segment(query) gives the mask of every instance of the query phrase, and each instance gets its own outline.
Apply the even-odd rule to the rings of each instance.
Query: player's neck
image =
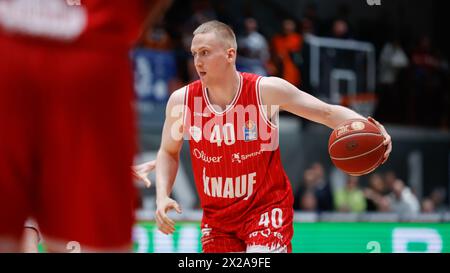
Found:
[[[224,109],[231,104],[237,93],[240,85],[240,78],[239,73],[235,70],[233,70],[232,73],[226,73],[218,84],[212,84],[207,86],[207,93],[210,103],[214,105],[217,105]]]

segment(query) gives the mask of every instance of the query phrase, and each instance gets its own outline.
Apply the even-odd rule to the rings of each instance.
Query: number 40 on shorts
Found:
[[[260,220],[258,225],[268,228],[270,224],[274,228],[279,228],[283,225],[282,210],[279,208],[273,208],[269,216],[269,212],[265,212],[260,216]]]

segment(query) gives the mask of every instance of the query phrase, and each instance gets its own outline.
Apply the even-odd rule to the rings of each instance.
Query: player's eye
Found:
[[[209,52],[206,50],[205,50],[201,52],[202,56],[207,56]]]

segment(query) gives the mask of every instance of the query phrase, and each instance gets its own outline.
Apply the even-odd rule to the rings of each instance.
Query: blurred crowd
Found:
[[[413,189],[409,187],[402,179],[398,178],[394,171],[388,171],[384,173],[380,173],[376,172],[370,175],[367,185],[360,185],[360,177],[346,176],[344,183],[331,179],[326,174],[324,168],[320,163],[316,162],[304,171],[303,178],[298,184],[295,190],[295,196],[294,209],[306,212],[351,212],[355,213],[372,212],[397,213],[401,215],[407,214],[428,213],[436,213],[445,212],[449,209],[446,205],[446,189],[438,187],[433,189],[428,195],[420,199]]]
[[[173,10],[151,30],[143,36],[138,46],[159,50],[169,50],[175,53],[177,61],[177,78],[170,84],[172,90],[198,78],[196,74],[190,52],[190,45],[193,30],[200,24],[206,21],[216,19],[223,21],[233,26],[238,37],[238,69],[263,75],[272,75],[282,77],[301,89],[309,92],[304,75],[308,74],[308,67],[303,64],[304,38],[309,34],[340,39],[367,40],[367,36],[349,24],[349,10],[344,8],[337,11],[336,15],[331,21],[320,20],[314,5],[307,6],[301,19],[286,18],[272,23],[279,25],[277,33],[269,35],[259,30],[258,21],[250,16],[238,21],[225,11],[223,4],[213,6],[208,0],[193,0],[174,5],[174,9],[185,9],[190,11],[186,17],[181,16],[179,11]],[[408,41],[408,44],[400,40],[400,36],[386,32],[381,41],[376,41],[378,63],[377,68],[376,106],[374,115],[380,122],[436,128],[448,131],[450,127],[449,111],[450,99],[449,89],[450,75],[446,56],[435,47],[430,37],[423,36],[415,41]]]

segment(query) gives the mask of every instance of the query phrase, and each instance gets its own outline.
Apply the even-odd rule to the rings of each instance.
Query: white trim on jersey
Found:
[[[261,95],[260,86],[260,82],[263,77],[259,77],[256,82],[256,89],[255,87],[256,92],[257,102],[259,110],[260,113],[263,118],[264,122],[270,127],[273,129],[278,129],[278,127],[276,124],[272,123],[268,117],[266,110],[262,102]]]
[[[227,106],[225,110],[221,112],[217,112],[212,106],[208,97],[207,90],[207,88],[202,88],[203,90],[203,95],[205,99],[206,103],[207,106],[210,111],[217,116],[222,116],[225,114],[234,107],[240,96],[243,84],[243,79],[241,73],[237,72],[239,73],[239,86],[234,98],[230,104],[228,105]]]
[[[185,132],[186,122],[186,118],[189,111],[190,114],[190,109],[188,112],[189,106],[188,108],[189,98],[189,92],[190,88],[188,87],[191,85],[188,85],[183,88],[185,88],[185,92],[183,106],[184,106],[183,110],[183,114],[182,118],[183,122],[182,124],[183,132],[183,136]]]

